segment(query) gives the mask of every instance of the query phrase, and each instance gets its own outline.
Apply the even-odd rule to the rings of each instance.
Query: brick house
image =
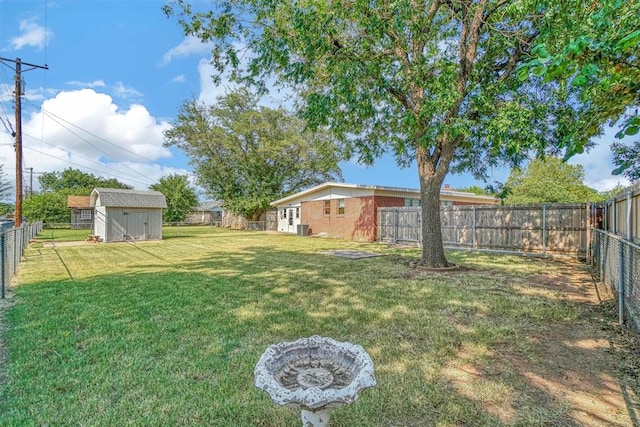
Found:
[[[277,231],[292,233],[297,233],[301,227],[308,228],[308,234],[326,234],[327,236],[359,241],[375,241],[377,233],[377,210],[381,207],[397,207],[420,206],[420,191],[415,189],[328,182],[270,203],[277,208]],[[442,205],[485,205],[498,203],[494,197],[456,191],[445,185],[440,194]]]

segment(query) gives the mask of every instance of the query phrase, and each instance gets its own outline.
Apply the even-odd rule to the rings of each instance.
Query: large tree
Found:
[[[573,165],[563,162],[560,158],[550,157],[534,159],[524,168],[514,168],[511,172],[506,184],[510,191],[504,203],[511,204],[565,203],[574,203],[595,202],[605,199],[596,190],[584,185],[584,168],[580,165]]]
[[[58,223],[64,223],[66,224],[70,222],[70,210],[67,206],[67,198],[68,194],[63,191],[58,192],[52,192],[36,194],[26,198],[23,203],[23,215],[29,222],[42,221],[47,224]]]
[[[198,204],[198,199],[194,187],[189,184],[188,177],[184,175],[173,174],[166,177],[160,178],[158,182],[150,186],[150,189],[163,193],[166,199],[167,207],[163,213],[163,220],[166,222],[181,222],[185,220],[188,214],[192,212]]]
[[[303,98],[302,114],[312,126],[326,126],[366,164],[386,151],[394,152],[401,166],[417,162],[422,197],[422,264],[432,267],[448,266],[442,243],[439,194],[444,178],[450,170],[470,170],[480,177],[501,160],[518,163],[531,151],[539,153],[584,143],[579,133],[581,107],[571,92],[576,87],[542,86],[536,81],[520,83],[514,74],[517,67],[530,52],[531,46],[543,36],[548,43],[562,43],[562,33],[571,26],[583,9],[580,1],[523,0],[519,1],[497,0],[358,0],[312,1],[223,0],[217,2],[213,10],[195,11],[187,0],[176,0],[165,6],[166,15],[177,17],[185,32],[213,44],[213,62],[219,71],[232,70],[231,76],[264,87],[266,81],[275,74],[279,80],[292,86]]]
[[[113,178],[108,178],[98,177],[92,174],[84,172],[78,169],[68,168],[60,172],[50,172],[44,173],[38,178],[42,192],[55,192],[63,190],[77,190],[79,195],[89,194],[92,189],[96,187],[128,189],[132,188],[131,186],[124,184]]]
[[[250,220],[256,220],[270,206],[270,202],[325,181],[342,178],[338,163],[340,159],[338,150],[332,139],[322,132],[313,133],[305,130],[305,122],[282,109],[267,108],[258,104],[259,98],[244,88],[218,98],[216,105],[207,106],[192,99],[184,103],[172,128],[165,132],[167,145],[175,145],[187,154],[198,178],[198,184],[213,197],[223,201],[225,209],[244,216]]]

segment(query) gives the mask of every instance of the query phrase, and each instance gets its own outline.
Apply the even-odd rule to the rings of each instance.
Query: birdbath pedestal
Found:
[[[290,342],[282,342],[268,347],[259,360],[254,371],[256,387],[267,392],[275,403],[300,410],[304,427],[326,427],[329,421],[331,410],[338,406],[355,402],[362,390],[374,386],[376,382],[373,363],[370,357],[362,347],[348,342],[340,342],[328,337],[313,336]]]

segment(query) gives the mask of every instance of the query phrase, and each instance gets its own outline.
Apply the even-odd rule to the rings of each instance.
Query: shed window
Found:
[[[83,220],[90,220],[92,216],[91,215],[91,210],[81,210],[80,213],[80,219]]]
[[[340,215],[344,215],[345,213],[345,199],[343,198],[337,200],[338,207],[337,214]]]
[[[325,202],[324,200],[324,215],[330,215],[331,211],[330,202],[330,200],[326,200]]]
[[[283,219],[286,219],[287,217],[287,209],[285,209],[281,212],[283,212]]]
[[[298,206],[296,209],[296,215],[295,213],[296,219],[298,219],[300,218],[300,209]]]

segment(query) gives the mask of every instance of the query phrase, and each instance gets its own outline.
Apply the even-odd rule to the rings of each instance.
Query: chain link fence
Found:
[[[24,253],[24,250],[28,245],[31,239],[41,232],[44,226],[41,221],[36,223],[26,223],[16,228],[15,227],[0,233],[0,293],[3,300],[6,296],[6,291],[14,276]]]
[[[619,322],[621,325],[625,324],[640,330],[640,246],[606,231],[593,229],[590,251],[591,252],[590,263],[596,278],[617,296],[617,306]]]

